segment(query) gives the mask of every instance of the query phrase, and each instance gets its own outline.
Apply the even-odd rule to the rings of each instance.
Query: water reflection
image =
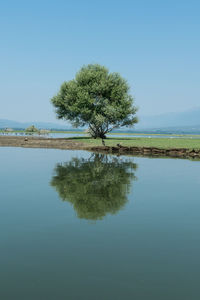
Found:
[[[127,202],[127,195],[130,190],[131,184],[136,178],[134,172],[138,166],[133,161],[133,159],[126,158],[122,158],[100,154],[92,154],[89,159],[79,158],[74,158],[70,161],[62,164],[58,164],[55,169],[55,175],[52,177],[51,184],[56,190],[62,200],[70,202],[73,206],[79,218],[94,220],[102,219],[107,214],[116,214]]]

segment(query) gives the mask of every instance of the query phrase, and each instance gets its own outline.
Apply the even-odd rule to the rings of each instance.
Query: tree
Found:
[[[62,83],[59,93],[50,100],[56,109],[57,117],[60,119],[70,120],[72,124],[75,127],[88,125],[90,134],[95,138],[99,137],[102,138],[106,138],[105,134],[111,131],[115,128],[118,128],[124,126],[133,126],[137,121],[135,114],[137,110],[133,105],[133,98],[129,92],[129,87],[125,79],[124,79],[117,73],[109,73],[108,69],[103,66],[96,64],[91,64],[81,68],[81,70],[76,75],[74,80]]]
[[[126,158],[120,159],[116,157],[99,154],[94,154],[88,159],[84,159],[74,158],[70,161],[64,164],[58,164],[55,169],[55,174],[51,181],[51,186],[55,187],[59,195],[62,200],[70,202],[73,206],[79,218],[82,218],[92,220],[102,219],[107,213],[114,214],[120,210],[127,202],[127,195],[130,189],[131,183],[136,179],[134,172],[138,166],[130,159]]]
[[[29,134],[39,133],[39,130],[33,125],[29,126],[28,128],[26,128],[25,132]]]

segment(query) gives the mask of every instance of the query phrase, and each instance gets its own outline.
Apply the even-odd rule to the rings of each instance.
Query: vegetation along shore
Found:
[[[105,145],[102,145],[102,139],[93,139],[88,137],[60,138],[51,138],[37,137],[29,136],[31,137],[11,136],[0,136],[0,146],[7,147],[15,147],[38,148],[63,149],[86,150],[97,152],[112,153],[123,155],[159,156],[166,157],[193,158],[200,158],[200,139],[176,138],[171,139],[169,138],[157,138],[153,139],[143,138],[107,138],[105,141]]]

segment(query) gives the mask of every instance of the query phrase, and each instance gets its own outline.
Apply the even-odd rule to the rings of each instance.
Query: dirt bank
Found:
[[[76,142],[72,140],[61,138],[51,138],[35,137],[31,137],[11,136],[0,136],[0,146],[9,147],[15,147],[36,148],[41,148],[62,149],[84,149],[84,144],[80,142]]]
[[[200,159],[200,149],[174,148],[176,149],[163,149],[152,147],[132,147],[118,146],[114,147],[102,146],[92,146],[85,143],[77,142],[73,140],[62,138],[54,138],[30,137],[4,136],[0,136],[0,146],[9,147],[15,147],[38,148],[63,149],[86,150],[97,152],[106,153],[111,153],[121,155],[151,156],[152,157],[168,157],[187,158]]]
[[[170,149],[164,149],[152,147],[126,147],[122,146],[124,147],[90,147],[90,149],[94,152],[109,153],[121,155],[132,155],[137,156],[158,157],[168,157],[181,158],[200,159],[200,150],[182,148]]]

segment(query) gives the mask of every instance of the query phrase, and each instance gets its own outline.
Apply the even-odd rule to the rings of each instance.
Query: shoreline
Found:
[[[85,150],[102,153],[108,154],[125,155],[142,156],[151,157],[166,157],[177,158],[200,159],[200,149],[178,148],[168,148],[168,149],[152,147],[123,146],[95,146],[89,145],[80,141],[76,141],[72,139],[60,138],[54,138],[34,137],[0,136],[0,147],[12,147],[35,148],[53,149],[72,150]]]

